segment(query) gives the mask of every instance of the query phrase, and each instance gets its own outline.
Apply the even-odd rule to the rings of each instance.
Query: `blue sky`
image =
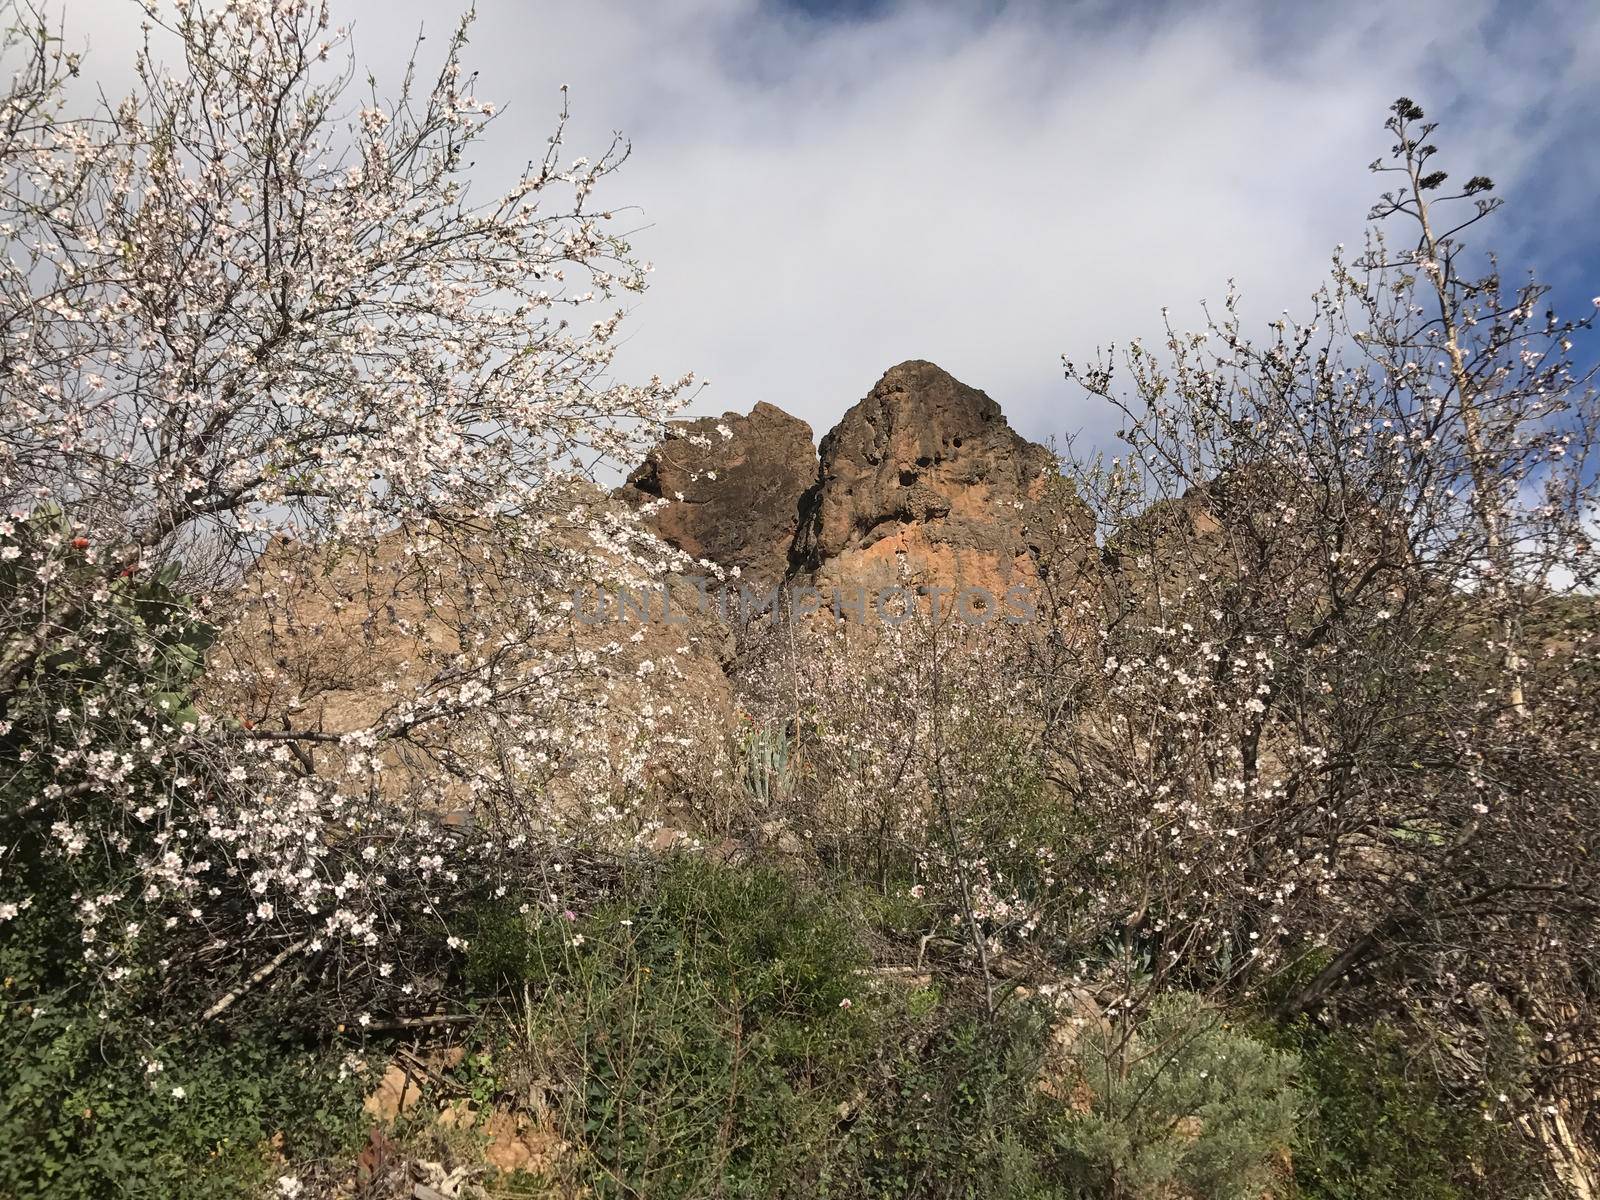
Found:
[[[1600,4],[1526,0],[1353,0],[1333,6],[1265,0],[1012,0],[567,0],[480,0],[468,63],[481,71],[477,93],[505,110],[477,164],[487,188],[541,147],[566,82],[574,111],[570,153],[597,153],[618,129],[633,140],[633,159],[607,186],[605,204],[635,207],[638,250],[657,265],[651,291],[638,303],[618,369],[632,375],[695,373],[711,381],[698,410],[746,409],[765,399],[807,418],[819,435],[895,361],[925,356],[992,394],[1029,436],[1104,431],[1107,418],[1061,380],[1060,356],[1083,360],[1108,343],[1158,336],[1163,305],[1185,326],[1234,279],[1254,317],[1303,308],[1336,243],[1357,244],[1378,185],[1364,167],[1385,150],[1384,106],[1406,93],[1441,121],[1442,162],[1457,178],[1489,173],[1509,203],[1483,236],[1511,275],[1531,266],[1554,284],[1563,310],[1587,310],[1600,289],[1600,141],[1593,105],[1600,92]],[[392,85],[416,28],[443,35],[455,11],[449,0],[331,0],[336,23],[353,23],[357,58]],[[138,21],[130,0],[64,0],[68,26],[90,40],[89,74],[112,79]]]

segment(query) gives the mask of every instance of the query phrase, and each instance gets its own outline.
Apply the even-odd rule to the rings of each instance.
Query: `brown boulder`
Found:
[[[756,404],[748,416],[732,413],[675,423],[671,432],[630,476],[619,494],[634,504],[664,501],[649,521],[657,534],[679,550],[758,580],[777,581],[788,572],[790,547],[797,529],[799,500],[817,479],[817,455],[808,424],[765,402]]]

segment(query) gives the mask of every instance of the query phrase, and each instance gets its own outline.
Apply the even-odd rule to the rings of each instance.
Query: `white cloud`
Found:
[[[637,305],[620,368],[631,374],[695,372],[712,381],[698,408],[715,412],[768,399],[826,429],[893,362],[927,356],[994,396],[1030,436],[1101,427],[1103,419],[1061,380],[1060,354],[1086,360],[1100,344],[1158,332],[1162,304],[1183,324],[1234,277],[1257,314],[1298,305],[1317,284],[1335,242],[1355,243],[1376,188],[1364,165],[1384,151],[1383,107],[1404,92],[1446,121],[1438,140],[1458,173],[1492,173],[1514,204],[1495,235],[1516,262],[1552,253],[1541,226],[1584,214],[1600,180],[1586,103],[1600,85],[1600,8],[1539,2],[1517,16],[1488,0],[1372,1],[1313,9],[1234,0],[1205,4],[1010,4],[973,17],[974,5],[903,4],[857,22],[820,21],[751,0],[587,0],[563,5],[482,0],[467,61],[482,72],[477,92],[506,109],[479,164],[488,185],[543,145],[563,81],[572,85],[574,155],[602,147],[614,127],[633,138],[634,158],[612,182],[606,202],[640,206],[638,248],[658,266],[651,292]],[[419,23],[439,48],[452,11],[435,0],[334,0],[336,21],[354,20],[358,56],[389,80]],[[68,0],[68,24],[116,47],[115,0]],[[1551,150],[1566,140],[1569,153],[1551,173]]]

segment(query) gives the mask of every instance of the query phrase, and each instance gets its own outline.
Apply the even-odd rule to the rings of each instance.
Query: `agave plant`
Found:
[[[790,792],[796,770],[788,725],[780,722],[768,722],[752,728],[742,744],[745,758],[743,781],[746,790],[758,805],[765,809]]]

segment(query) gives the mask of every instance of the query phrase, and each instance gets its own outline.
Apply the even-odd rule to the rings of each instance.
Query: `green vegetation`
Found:
[[[1244,1200],[1262,1195],[1282,1172],[1282,1155],[1292,1141],[1301,1100],[1294,1082],[1299,1063],[1293,1055],[1273,1049],[1232,1026],[1218,1010],[1183,992],[1160,996],[1132,1038],[1112,1026],[1087,1030],[1074,1047],[1074,1056],[1092,1098],[1088,1112],[1067,1127],[1067,1140],[1097,1177],[1113,1185],[1113,1194],[1159,1195],[1176,1184],[1185,1195]]]
[[[734,872],[686,859],[666,870],[645,892],[605,906],[581,922],[550,916],[525,918],[499,911],[482,915],[469,959],[469,975],[480,988],[497,983],[511,998],[525,997],[496,1056],[503,1069],[566,1082],[560,1092],[568,1134],[586,1146],[583,1180],[598,1195],[704,1196],[720,1189],[735,1195],[769,1195],[828,1177],[835,1167],[828,1149],[877,1039],[875,1006],[862,1002],[864,949],[840,914],[771,871]]]
[[[330,1159],[352,1161],[357,1144],[360,1095],[353,1079],[340,1079],[336,1054],[305,1047],[266,1031],[221,1042],[198,1030],[186,1034],[167,1031],[158,1042],[145,1024],[100,1019],[89,1009],[39,1005],[6,1005],[0,1036],[0,1196],[82,1200],[103,1197],[216,1200],[260,1194],[290,1164]]]
[[[1296,1145],[1295,1172],[1302,1196],[1319,1200],[1363,1200],[1378,1196],[1402,1200],[1462,1200],[1477,1196],[1503,1197],[1507,1200],[1545,1195],[1539,1171],[1523,1144],[1503,1124],[1485,1120],[1478,1107],[1449,1096],[1429,1074],[1425,1062],[1414,1059],[1398,1031],[1382,1023],[1363,1035],[1352,1031],[1316,1032],[1301,1026],[1297,1031],[1305,1086],[1315,1105]]]
[[[769,868],[732,869],[682,857],[581,921],[494,908],[478,915],[467,972],[474,985],[506,998],[502,1018],[490,1023],[492,1091],[515,1093],[521,1080],[563,1080],[557,1099],[565,1139],[584,1148],[568,1173],[598,1196],[869,1196],[998,1197],[1142,1195],[1172,1184],[1230,1197],[1266,1179],[1287,1146],[1296,1104],[1292,1057],[1222,1027],[1220,1015],[1195,1001],[1161,1003],[1144,1038],[1173,1039],[1155,1053],[1099,1043],[1098,1070],[1118,1054],[1120,1083],[1079,1111],[1064,1098],[1091,1075],[1090,1057],[1056,1055],[1048,1008],[1018,1001],[991,1023],[971,993],[947,992],[930,978],[879,976],[867,969],[866,938],[877,931],[842,901],[813,894]],[[893,934],[904,914],[885,904],[875,908]]]
[[[1219,1199],[1277,1194],[1344,1200],[1377,1196],[1414,1200],[1537,1195],[1537,1177],[1502,1129],[1409,1072],[1401,1040],[1383,1027],[1370,1039],[1297,1027],[1284,1034],[1180,992],[1160,997],[1134,1026],[1092,1022],[1068,1045],[1058,1039],[1067,1022],[1040,1001],[1014,1000],[990,1021],[972,988],[935,976],[873,972],[869,946],[915,925],[914,905],[813,889],[769,867],[727,867],[684,855],[624,877],[587,914],[550,913],[502,898],[474,912],[460,986],[484,1013],[443,1102],[465,1093],[478,1107],[536,1102],[572,1150],[538,1175],[502,1174],[497,1185],[534,1197],[583,1189],[596,1197],[1199,1197]],[[307,1046],[260,1031],[220,1040],[94,1013],[63,995],[59,1004],[8,1004],[0,1109],[0,1196],[214,1196],[265,1195],[283,1170],[303,1179],[349,1179],[363,1132],[359,1080],[340,1071],[337,1048]],[[401,1141],[427,1123],[426,1115],[394,1132]],[[368,1060],[381,1065],[388,1051],[369,1043]]]
[[[5,908],[0,934],[0,1197],[231,1197],[256,1194],[289,1164],[354,1153],[360,1095],[355,1079],[340,1077],[340,1052],[263,1018],[223,1028],[198,1026],[171,970],[178,943],[157,921],[133,919],[128,864],[164,847],[159,820],[173,786],[172,745],[201,719],[189,701],[214,632],[177,586],[176,563],[151,571],[127,570],[105,585],[98,609],[60,630],[6,698],[0,730],[0,839],[6,883],[28,901]],[[37,748],[94,745],[101,751],[84,769],[117,775],[121,795],[90,798],[74,828],[39,819],[36,797],[61,781],[67,754],[43,755]],[[51,557],[62,581],[95,571],[56,508],[46,506],[13,533],[16,541]],[[0,599],[38,624],[48,596],[33,589],[28,568],[0,560]],[[97,987],[91,956],[115,962],[120,994],[110,997]],[[80,918],[91,908],[103,924],[96,937],[84,937]]]

